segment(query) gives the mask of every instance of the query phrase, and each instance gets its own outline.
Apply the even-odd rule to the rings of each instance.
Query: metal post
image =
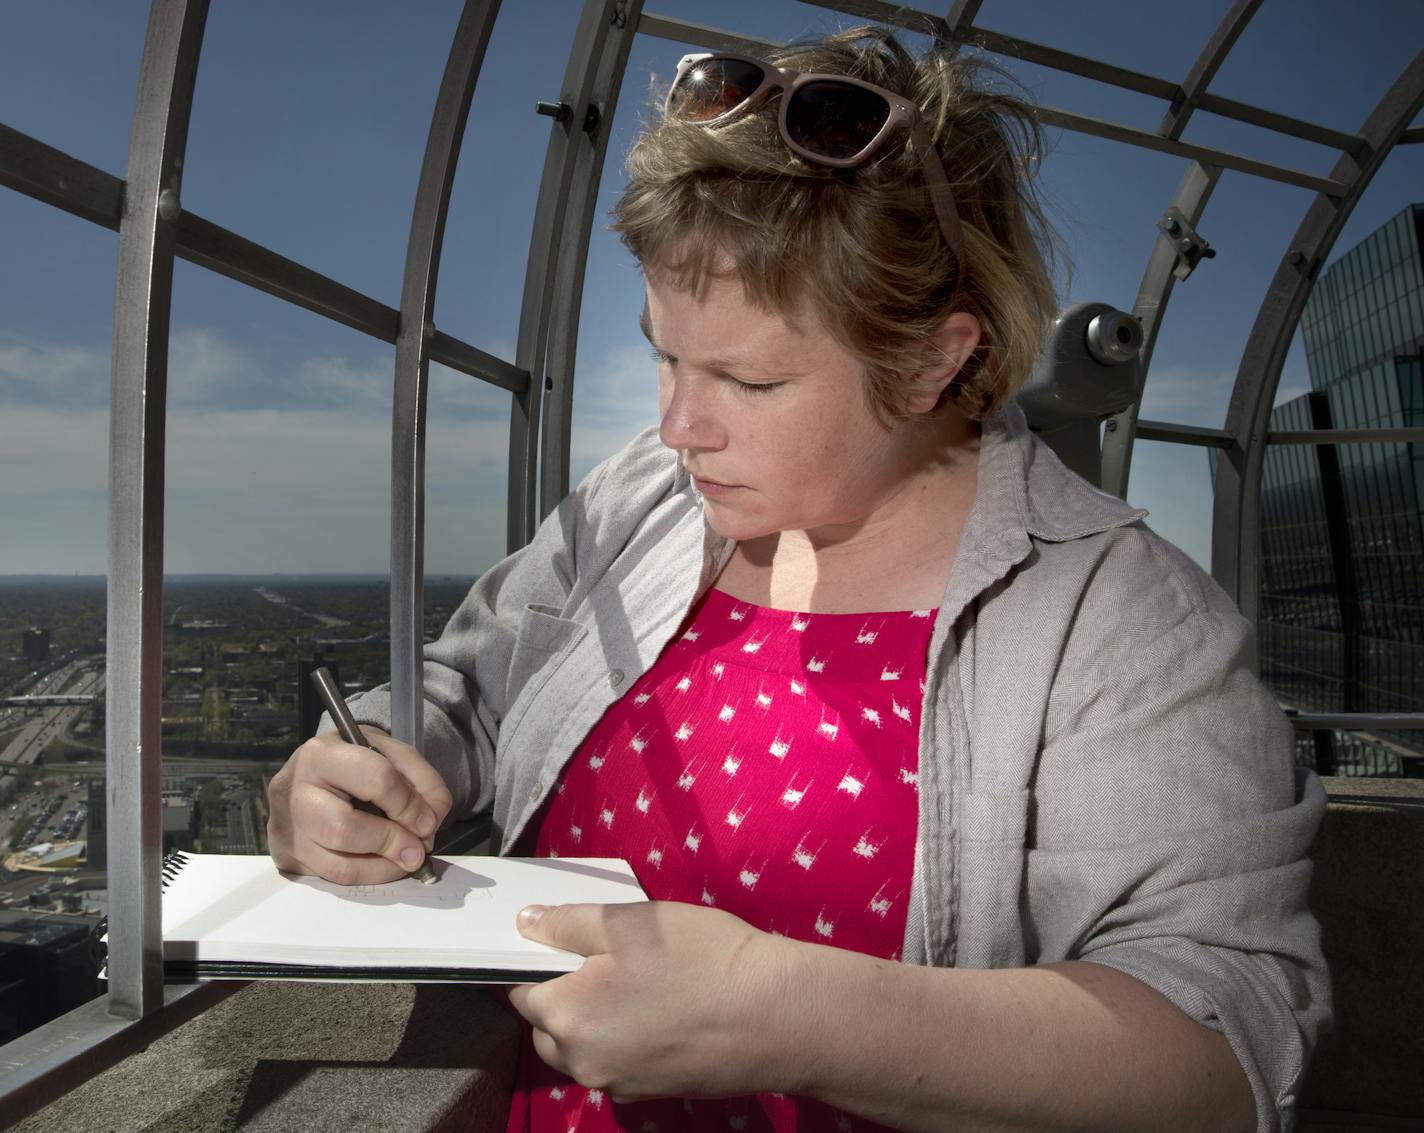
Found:
[[[1102,443],[1102,489],[1125,499],[1143,391],[1148,380],[1155,343],[1174,284],[1179,255],[1172,241],[1165,232],[1159,232],[1148,262],[1132,311],[1143,331],[1143,344],[1140,352],[1142,381],[1137,398],[1132,406],[1107,420]],[[1193,227],[1198,223],[1220,176],[1221,168],[1194,162],[1189,166],[1171,204],[1182,213]]]
[[[588,233],[578,233],[578,222],[591,206],[587,194],[596,189],[602,150],[594,139],[606,134],[606,113],[597,96],[600,77],[615,94],[623,68],[615,75],[600,72],[600,63],[605,60],[611,31],[630,38],[638,20],[642,0],[587,0],[582,11],[557,104],[561,112],[553,119],[539,191],[525,279],[516,352],[516,367],[531,374],[528,395],[513,399],[509,448],[509,483],[508,548],[514,550],[528,542],[536,525],[541,400],[553,381],[545,367],[556,297],[576,294],[581,282],[571,289],[564,263],[570,256],[581,274]],[[570,235],[566,236],[565,225],[572,202],[580,211]]]
[[[151,8],[137,91],[118,246],[111,399],[109,548],[107,590],[106,772],[107,776],[110,1013],[135,1019],[155,1011],[163,1002],[160,884],[163,539],[165,402],[175,222],[180,212],[181,173],[197,66],[208,7],[207,0],[155,0]]]
[[[423,682],[422,678],[425,449],[428,370],[437,278],[450,194],[473,93],[499,7],[499,0],[467,0],[454,36],[436,101],[416,194],[403,281],[395,363],[392,424],[390,651],[393,735],[408,743],[419,744],[423,730]]]
[[[550,513],[570,489],[570,447],[575,360],[585,269],[599,186],[614,114],[643,0],[628,0],[618,8],[597,53],[582,62],[593,78],[588,95],[590,111],[584,118],[584,129],[570,137],[574,167],[564,212],[567,218],[554,275],[554,296],[546,342],[545,388],[540,457],[540,518]]]

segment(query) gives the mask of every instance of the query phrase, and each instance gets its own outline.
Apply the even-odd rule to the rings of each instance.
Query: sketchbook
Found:
[[[239,856],[177,853],[165,857],[162,908],[165,977],[173,981],[223,978],[345,981],[521,983],[550,979],[580,967],[582,956],[524,939],[515,928],[515,915],[527,904],[620,903],[646,900],[628,864],[617,859],[454,857],[430,859],[440,881],[430,886],[409,878],[378,885],[340,886],[314,877],[283,874],[266,855]]]

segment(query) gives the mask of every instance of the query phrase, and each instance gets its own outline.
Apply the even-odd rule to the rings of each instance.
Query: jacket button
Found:
[[[617,688],[624,682],[625,676],[624,672],[620,669],[613,669],[609,675],[609,680],[612,687]]]
[[[543,784],[537,782],[532,788],[530,793],[531,801],[537,802],[542,796],[544,789]]]

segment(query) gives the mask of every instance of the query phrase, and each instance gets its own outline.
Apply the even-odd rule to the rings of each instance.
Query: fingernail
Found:
[[[435,828],[436,824],[435,816],[429,812],[425,812],[417,819],[416,828],[416,832],[423,838],[427,837],[432,833]]]
[[[424,855],[420,849],[413,847],[409,847],[400,853],[400,859],[402,864],[409,870],[414,870],[420,865]]]
[[[520,928],[529,928],[534,926],[546,911],[546,907],[541,905],[530,905],[520,910],[517,916],[517,923]]]

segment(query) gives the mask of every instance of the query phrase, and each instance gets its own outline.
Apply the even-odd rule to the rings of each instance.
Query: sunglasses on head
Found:
[[[688,54],[681,59],[665,105],[665,114],[707,126],[720,125],[778,91],[782,95],[778,120],[781,137],[790,150],[809,162],[834,168],[852,168],[870,161],[899,131],[907,130],[921,161],[926,182],[942,233],[957,261],[962,259],[963,233],[949,185],[932,140],[914,103],[887,89],[847,76],[803,72],[747,57],[721,53]]]

